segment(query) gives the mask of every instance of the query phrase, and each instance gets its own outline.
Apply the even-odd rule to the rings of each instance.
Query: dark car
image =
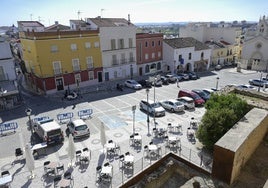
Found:
[[[183,79],[181,80],[189,80],[189,75],[185,73],[178,73],[177,75]]]
[[[195,103],[195,106],[200,106],[204,105],[205,101],[197,94],[191,91],[187,90],[180,90],[178,94],[178,98],[181,97],[185,97],[183,96],[189,97],[193,99]]]
[[[195,89],[191,91],[197,94],[203,99],[206,101],[210,98],[210,95],[205,92],[202,90],[198,89]]]
[[[161,76],[160,78],[162,82],[163,85],[169,85],[169,81],[165,76]]]
[[[137,82],[143,86],[141,87],[147,88],[151,88],[152,86],[151,82],[148,81],[150,80],[146,80],[142,79],[144,80],[140,80]]]
[[[187,72],[185,73],[189,75],[189,79],[191,80],[195,80],[199,79],[199,76],[194,72]]]

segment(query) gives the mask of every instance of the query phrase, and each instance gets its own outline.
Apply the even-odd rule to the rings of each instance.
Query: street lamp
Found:
[[[216,91],[218,91],[218,87],[219,77],[217,77],[216,80]]]
[[[155,87],[157,79],[156,74],[154,77],[154,104],[155,102]],[[154,110],[154,125],[156,129],[155,113],[156,113]]]
[[[260,92],[260,91],[261,81],[258,87],[258,92]],[[260,78],[260,82],[262,78],[262,73],[261,71]],[[263,83],[263,84],[265,88],[265,83]]]
[[[130,75],[132,81],[133,78],[133,65],[131,63],[130,68]]]
[[[31,118],[31,113],[33,111],[29,108],[28,107],[25,111],[25,112],[28,117],[29,121],[29,125],[31,132],[31,138],[32,138],[33,132]],[[32,140],[33,139],[31,139],[31,140]]]
[[[133,107],[132,105],[133,119],[133,135],[135,135],[135,115],[136,105],[134,105]]]
[[[152,135],[150,133],[150,127],[149,122],[150,124],[149,115],[149,109],[148,105],[147,106],[147,122],[148,132],[147,136],[148,136]],[[147,87],[146,91],[147,97],[147,104],[149,104],[148,103],[149,98],[148,100],[149,95],[148,97],[149,93],[149,89]]]

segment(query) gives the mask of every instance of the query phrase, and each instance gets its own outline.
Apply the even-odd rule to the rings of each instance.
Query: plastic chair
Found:
[[[15,155],[17,159],[18,157],[23,155],[23,152],[21,148],[16,148],[15,151]]]

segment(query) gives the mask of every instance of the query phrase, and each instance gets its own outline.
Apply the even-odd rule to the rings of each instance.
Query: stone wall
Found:
[[[268,128],[268,114],[267,110],[254,108],[249,112],[222,137],[214,146],[214,157],[212,171],[212,176],[216,178],[229,184],[233,183],[239,174],[241,169],[245,164],[254,152],[261,142],[265,136],[267,132]]]

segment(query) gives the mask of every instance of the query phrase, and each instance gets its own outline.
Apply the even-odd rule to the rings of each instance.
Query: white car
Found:
[[[155,116],[165,116],[165,110],[160,104],[160,103],[149,100],[148,99],[148,103],[145,99],[140,101],[140,109],[146,112]]]
[[[68,123],[67,126],[68,129],[70,134],[72,134],[74,138],[85,137],[83,136],[88,136],[90,135],[90,131],[89,128],[85,122],[81,119],[76,119],[78,120],[73,120]]]
[[[240,84],[242,85],[237,85],[236,88],[246,90],[256,90],[256,88],[254,86],[246,84]]]
[[[130,88],[137,89],[141,89],[142,88],[141,83],[140,85],[137,81],[133,80],[126,80],[125,82],[125,86]]]
[[[184,103],[181,102],[173,99],[171,99],[169,100],[161,101],[160,103],[164,109],[165,108],[166,110],[170,110],[172,112],[180,112],[184,111]]]
[[[184,104],[185,109],[195,109],[195,103],[193,99],[189,97],[183,96],[184,97],[180,97],[176,99],[178,101]]]

